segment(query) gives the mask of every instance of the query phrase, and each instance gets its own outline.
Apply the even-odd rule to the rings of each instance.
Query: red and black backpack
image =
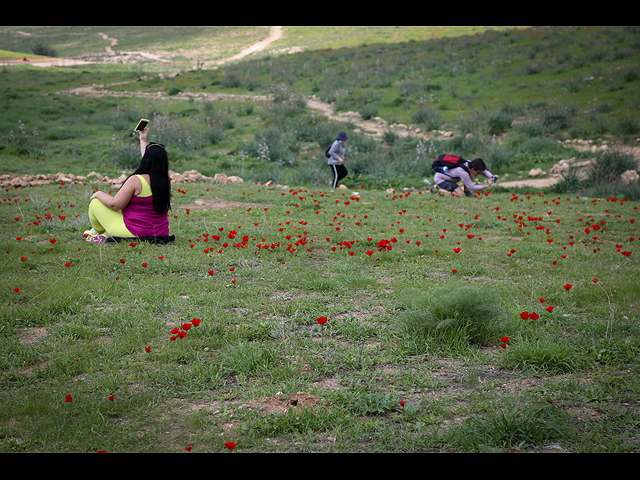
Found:
[[[468,166],[467,165],[468,161],[458,156],[447,154],[441,154],[432,164],[432,168],[436,171],[441,173],[448,174],[444,168],[445,166],[449,170],[460,167],[469,172]]]

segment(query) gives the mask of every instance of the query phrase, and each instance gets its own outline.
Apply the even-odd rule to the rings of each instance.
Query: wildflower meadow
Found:
[[[637,161],[630,104],[638,101],[639,79],[632,72],[638,31],[621,28],[600,31],[586,28],[497,32],[252,59],[219,69],[186,71],[175,77],[157,76],[162,64],[49,67],[5,66],[0,73],[0,174],[7,174],[0,201],[0,451],[37,453],[106,452],[238,453],[352,452],[445,453],[509,452],[634,453],[640,450],[640,303],[640,205],[636,187],[617,181]],[[150,138],[165,143],[173,172],[199,171],[210,179],[173,183],[169,227],[175,241],[162,245],[135,239],[98,245],[84,241],[90,196],[97,190],[116,195],[119,176],[132,172],[140,158],[132,131],[139,118],[150,118]],[[443,152],[482,156],[501,177],[496,186],[461,198],[429,189],[433,181],[432,161]],[[362,131],[364,118],[336,119],[320,114],[300,92],[326,97],[338,111],[358,107],[423,129],[419,136]],[[526,179],[530,167],[548,168],[569,157],[608,168],[609,177],[565,174],[554,187],[500,186],[507,179]],[[333,190],[323,150],[339,131],[346,131],[349,175]],[[501,110],[512,119],[504,124],[480,104],[507,90],[514,94]],[[577,44],[591,42],[591,35],[621,45],[611,56],[594,47],[580,57]],[[597,69],[604,80],[585,80],[598,89],[598,105],[584,80],[569,84],[571,71]],[[187,92],[230,94],[216,99],[167,93],[171,87]],[[210,180],[217,172],[242,177],[242,182],[221,184]],[[519,62],[505,79],[494,73]],[[570,139],[591,138],[585,150]],[[468,75],[467,81],[450,68],[454,63]],[[538,105],[516,99],[536,94]],[[318,65],[324,69],[323,77],[310,78]],[[441,122],[425,133],[425,121]],[[454,53],[470,55],[464,64]]]

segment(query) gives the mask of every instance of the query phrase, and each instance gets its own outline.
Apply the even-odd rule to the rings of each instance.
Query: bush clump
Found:
[[[500,297],[491,292],[467,285],[450,285],[438,288],[431,292],[411,293],[411,298],[407,301],[409,308],[399,319],[401,327],[407,334],[441,341],[452,346],[460,346],[472,344],[477,345],[489,345],[498,337],[508,330],[508,314],[502,309]]]
[[[58,55],[56,50],[40,43],[36,43],[32,48],[32,52],[36,55],[39,55],[53,57],[57,57]]]

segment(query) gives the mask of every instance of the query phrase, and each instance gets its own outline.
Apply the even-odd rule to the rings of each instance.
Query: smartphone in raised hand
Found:
[[[140,120],[134,130],[134,132],[140,131],[144,131],[145,127],[148,125],[149,121],[148,119],[144,119],[144,118]]]

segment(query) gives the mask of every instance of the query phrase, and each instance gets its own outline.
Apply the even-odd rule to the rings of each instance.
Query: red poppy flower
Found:
[[[225,442],[225,447],[230,450],[232,450],[236,448],[236,444],[233,442],[227,442],[226,444]]]
[[[520,317],[523,319],[528,319],[529,317],[529,312],[525,312],[527,311],[520,313]]]
[[[458,248],[454,248],[454,252],[456,253],[460,253],[461,249],[460,247],[456,247]]]
[[[209,270],[208,273],[209,275],[213,275],[214,274],[214,270]]]
[[[191,451],[193,447],[192,446],[188,446],[184,449],[189,452]]]
[[[404,401],[400,401],[399,404],[401,407],[404,407],[405,403]]]
[[[114,395],[110,395],[108,398],[109,401],[114,401],[115,398]]]
[[[178,333],[178,338],[182,338],[181,339],[186,337],[187,333],[183,331],[182,331]]]
[[[125,263],[125,259],[120,259],[120,263],[123,264]]]
[[[201,319],[195,318],[192,320],[192,324],[195,326],[199,326],[200,322],[201,324]]]
[[[501,338],[501,340],[504,344],[505,343],[509,341],[509,337],[505,336]]]
[[[533,320],[537,320],[539,317],[538,313],[532,312],[529,314],[529,318]]]
[[[14,292],[19,292],[20,288],[16,287],[15,289],[14,287]]]
[[[144,267],[147,267],[147,263],[144,263],[140,266]]]
[[[568,291],[572,288],[572,285],[570,284],[566,284],[563,288]]]
[[[151,348],[152,347],[148,346],[144,348],[146,349],[145,350],[146,352],[150,352]]]
[[[546,311],[551,312],[552,312],[554,307],[552,306],[548,306],[546,309]]]
[[[72,396],[70,395],[66,395],[65,400],[65,402],[72,402]]]
[[[25,256],[21,257],[21,261],[23,261],[23,262],[27,260],[27,257],[23,257]]]
[[[325,324],[327,321],[327,317],[320,317],[318,318],[317,319],[317,323],[321,324]]]
[[[182,324],[182,329],[186,331],[190,329],[192,326],[192,324],[186,323],[184,324]]]
[[[68,263],[65,263],[65,267],[70,267],[71,263],[70,262],[66,262]]]
[[[504,343],[499,346],[504,349],[505,347],[506,349],[506,343],[505,345]]]
[[[455,274],[457,271],[457,269],[453,269],[452,272],[453,273]]]

